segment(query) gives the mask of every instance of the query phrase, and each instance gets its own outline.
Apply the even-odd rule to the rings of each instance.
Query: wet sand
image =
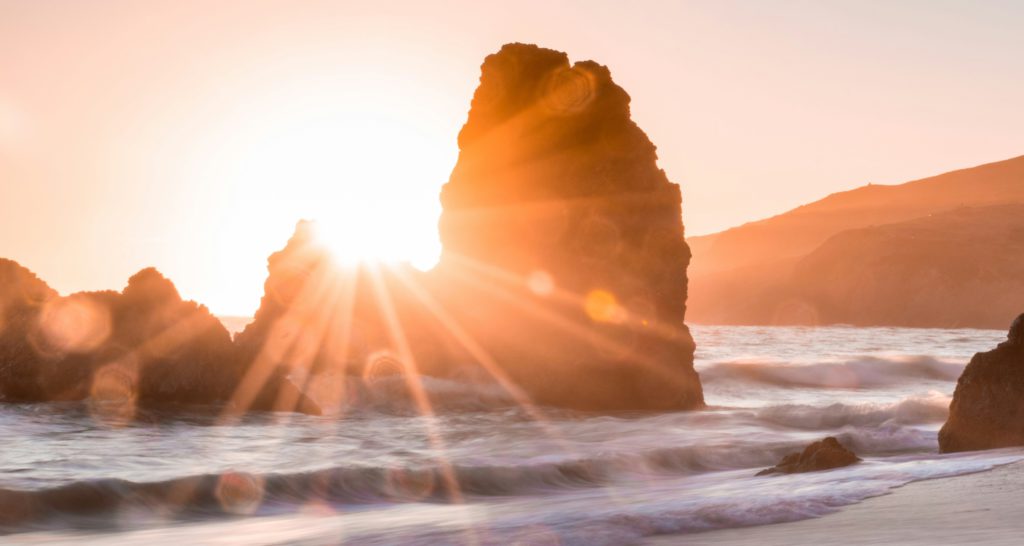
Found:
[[[812,545],[888,544],[934,545],[939,544],[981,544],[1018,545],[1024,543],[1024,462],[999,467],[989,471],[961,476],[916,482],[893,490],[889,494],[869,499],[819,518],[794,522],[693,534],[656,537],[647,542],[652,545]]]

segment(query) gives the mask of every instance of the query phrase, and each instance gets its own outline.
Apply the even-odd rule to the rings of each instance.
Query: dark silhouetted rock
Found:
[[[785,474],[811,472],[833,469],[852,465],[861,461],[853,452],[846,448],[834,437],[827,437],[822,440],[811,443],[803,451],[786,455],[776,466],[757,472],[758,476],[774,474]]]
[[[9,261],[0,262],[4,327],[0,335],[0,393],[5,401],[28,402],[87,400],[100,417],[131,420],[138,409],[165,409],[183,406],[228,404],[248,370],[240,359],[227,331],[205,306],[182,300],[172,282],[150,267],[132,276],[123,291],[81,292],[62,298],[28,272]],[[266,390],[296,388],[282,378],[273,378]],[[273,409],[269,403],[260,402],[249,409]]]
[[[181,299],[173,284],[152,268],[139,272],[131,278],[120,299],[114,306],[114,343],[116,347],[131,347],[122,358],[138,367],[139,405],[157,407],[175,404],[231,404],[237,395],[237,391],[251,372],[250,362],[241,358],[223,324],[204,306]],[[236,411],[296,411],[318,414],[320,410],[285,377],[279,374],[272,374],[262,382],[257,398],[244,408],[235,408]],[[288,399],[291,403],[288,408],[276,404],[278,399]]]
[[[340,296],[344,282],[343,272],[332,265],[329,254],[316,243],[313,223],[301,221],[284,249],[268,257],[268,274],[261,303],[253,320],[235,339],[239,361],[244,362],[249,374],[241,381],[233,404],[242,407],[319,413],[318,405],[286,378],[297,370],[307,372],[345,360],[345,355],[332,352],[336,339],[334,329],[341,320],[342,306]]]
[[[1008,343],[1016,345],[1024,345],[1024,314],[1020,314],[1013,322],[1008,333]]]
[[[567,54],[526,44],[510,44],[485,59],[467,121],[459,135],[460,157],[441,195],[443,213],[439,225],[444,254],[435,272],[437,290],[461,327],[535,402],[593,410],[638,409],[658,410],[702,407],[702,387],[692,365],[694,343],[684,322],[689,251],[683,237],[680,190],[657,165],[655,147],[630,117],[628,94],[611,80],[609,69],[589,60],[570,65]]]
[[[30,271],[13,261],[0,258],[0,400],[15,400],[35,399],[42,396],[39,386],[39,376],[57,360],[40,353],[33,347],[31,334],[34,330],[38,315],[46,302],[58,297],[57,293]]]
[[[440,323],[434,318],[427,317],[422,305],[410,293],[409,285],[423,286],[422,273],[407,265],[366,263],[357,265],[341,265],[317,239],[315,222],[300,221],[288,245],[268,258],[268,275],[261,304],[253,320],[235,339],[240,359],[249,366],[253,378],[250,385],[244,385],[237,404],[246,405],[251,397],[284,409],[294,403],[289,395],[253,394],[263,378],[294,376],[304,391],[317,391],[317,398],[330,405],[355,403],[344,399],[350,395],[348,381],[371,379],[379,374],[418,374],[438,376],[446,375],[435,339],[442,337]]]
[[[1007,340],[990,351],[975,354],[960,376],[950,407],[949,417],[937,436],[941,452],[951,452],[988,449],[1024,445],[1024,313],[1013,322]]]
[[[133,275],[119,298],[115,298],[110,307],[112,312],[112,330],[109,342],[99,351],[100,375],[94,382],[94,388],[103,373],[126,373],[137,378],[138,402],[141,407],[163,407],[182,404],[221,404],[227,401],[243,370],[237,361],[230,336],[222,325],[206,307],[190,301],[183,301],[172,283],[153,268],[147,268]]]

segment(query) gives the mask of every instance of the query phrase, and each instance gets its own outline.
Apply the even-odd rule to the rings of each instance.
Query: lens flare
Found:
[[[88,405],[90,413],[95,420],[113,426],[123,426],[132,420],[135,416],[138,396],[138,382],[137,365],[133,360],[127,359],[105,365],[94,373],[90,390],[90,396]]]
[[[593,74],[581,68],[574,67],[558,70],[551,74],[547,80],[546,92],[541,103],[552,113],[558,115],[567,115],[579,113],[586,109],[594,100],[596,93],[596,84]]]
[[[553,277],[545,271],[537,270],[529,274],[526,279],[526,284],[530,291],[539,296],[546,296],[550,295],[554,292],[555,286]]]
[[[584,301],[584,310],[589,317],[595,322],[619,324],[624,322],[627,318],[627,312],[618,303],[617,299],[614,294],[605,290],[597,289],[589,292]]]
[[[219,477],[215,495],[222,508],[226,511],[233,514],[246,515],[253,513],[259,506],[262,500],[264,492],[264,480],[258,476],[242,472],[226,472]]]
[[[87,352],[95,349],[108,339],[111,332],[111,318],[107,307],[88,298],[72,296],[53,300],[46,305],[40,315],[38,326],[45,349],[59,353],[68,353]]]

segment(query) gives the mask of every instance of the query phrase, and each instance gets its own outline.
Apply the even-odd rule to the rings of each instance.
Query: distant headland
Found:
[[[890,326],[1003,329],[1024,307],[1024,156],[893,186],[869,185],[830,196],[779,215],[717,233],[688,239],[694,254],[689,305],[689,319],[702,324],[803,325],[846,324],[861,326]]]

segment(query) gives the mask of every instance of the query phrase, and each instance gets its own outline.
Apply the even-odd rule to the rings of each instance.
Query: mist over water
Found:
[[[1007,450],[938,456],[936,434],[944,419],[957,377],[972,354],[1002,341],[1004,331],[877,328],[699,327],[692,328],[698,344],[697,361],[709,409],[701,412],[648,414],[586,414],[543,408],[544,423],[492,387],[427,379],[426,389],[446,393],[437,417],[421,417],[388,381],[359,386],[347,402],[326,416],[254,415],[233,426],[217,425],[211,416],[169,417],[155,415],[126,427],[114,427],[95,421],[84,407],[52,404],[0,407],[0,433],[8,441],[0,456],[0,488],[45,500],[50,512],[0,520],[4,542],[75,541],[98,544],[277,543],[320,544],[624,544],[653,535],[782,522],[818,516],[914,480],[973,472],[1024,458],[1024,451]],[[833,471],[798,475],[755,477],[757,470],[775,464],[782,455],[832,434],[866,460],[861,464]],[[181,487],[195,492],[187,506],[170,501]],[[430,441],[428,424],[441,431],[443,451]],[[445,484],[452,478],[460,485],[455,501]]]

